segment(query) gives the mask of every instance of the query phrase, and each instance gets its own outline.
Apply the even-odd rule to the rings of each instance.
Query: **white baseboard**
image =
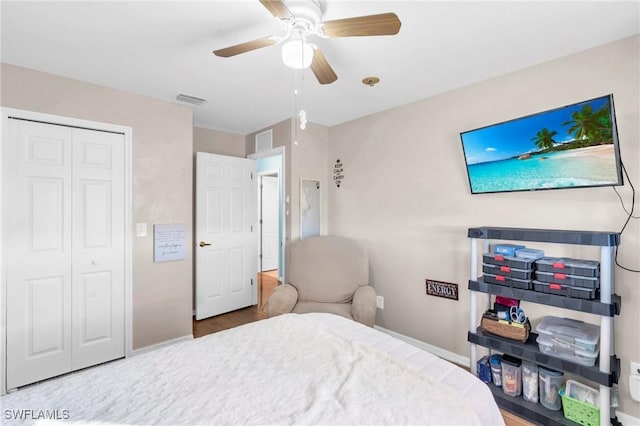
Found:
[[[162,342],[137,349],[133,350],[129,356],[134,356],[138,355],[155,350],[160,348],[178,343],[185,341],[191,340],[195,337],[191,334]]]
[[[470,358],[424,342],[402,334],[378,326],[374,326],[374,328],[380,331],[405,342],[446,360],[466,368],[470,368]]]
[[[623,426],[640,426],[640,418],[636,417],[620,412],[616,412],[616,416],[619,421],[621,422]]]

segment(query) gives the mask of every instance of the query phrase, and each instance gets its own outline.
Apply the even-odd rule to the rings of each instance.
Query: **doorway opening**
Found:
[[[257,172],[259,177],[258,204],[257,212],[259,225],[258,264],[258,309],[265,312],[268,298],[277,285],[285,281],[285,216],[286,206],[284,165],[285,161],[285,147],[278,147],[273,149],[248,156],[249,158],[257,160]]]

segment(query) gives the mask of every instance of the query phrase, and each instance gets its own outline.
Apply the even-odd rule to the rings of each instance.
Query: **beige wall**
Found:
[[[192,249],[192,177],[193,137],[192,112],[190,108],[176,103],[157,100],[74,80],[2,63],[1,74],[2,91],[1,106],[128,126],[132,128],[133,144],[133,202],[132,223],[143,222],[148,224],[149,237],[134,238],[132,243],[133,271],[133,349],[139,348],[192,334]],[[186,260],[158,263],[153,263],[153,224],[163,224],[184,223],[187,230]]]
[[[306,130],[296,129],[297,121],[293,119],[287,119],[272,126],[250,134],[246,136],[246,144],[247,154],[255,153],[255,135],[264,131],[271,129],[273,133],[273,148],[281,146],[285,148],[285,196],[289,201],[285,203],[285,244],[299,239],[300,235],[299,205],[300,199],[300,178],[312,178],[321,180],[321,196],[322,200],[321,223],[321,233],[326,234],[328,213],[327,209],[328,189],[328,163],[327,159],[328,139],[328,128],[314,123],[307,123]]]
[[[194,152],[205,152],[215,154],[244,158],[246,155],[245,136],[237,134],[204,128],[194,127],[193,132],[193,148]]]
[[[328,145],[328,127],[308,122],[305,130],[298,129],[297,136],[297,145],[293,144],[291,150],[291,240],[295,241],[300,238],[300,178],[310,178],[320,180],[321,210],[321,226],[320,230],[322,234],[327,234],[327,196],[329,188],[328,173],[328,159],[327,155]]]
[[[619,231],[627,218],[612,188],[599,188],[475,195],[469,192],[459,132],[611,93],[614,95],[622,157],[634,185],[640,189],[640,85],[640,37],[631,38],[543,64],[330,128],[328,160],[341,159],[344,164],[344,180],[340,188],[329,187],[329,232],[355,237],[364,243],[370,252],[372,281],[378,293],[385,297],[385,310],[378,310],[377,324],[464,356],[470,356],[466,339],[469,317],[467,282],[469,278],[470,247],[466,229],[477,226],[494,226]],[[629,361],[640,361],[639,323],[640,278],[638,274],[615,268],[616,291],[622,298],[622,314],[615,318],[616,352],[622,363],[620,386],[623,412],[640,418],[640,405],[630,399],[627,384]],[[640,224],[632,219],[623,235],[618,257],[621,264],[640,269]],[[459,284],[460,301],[453,301],[425,295],[425,277]],[[578,257],[599,257],[599,250],[572,246],[541,246],[549,253]],[[571,311],[553,311],[540,305],[525,304],[534,325],[545,314],[574,315]],[[618,189],[630,207],[631,187],[626,184]],[[587,320],[597,322],[599,318],[584,314]]]

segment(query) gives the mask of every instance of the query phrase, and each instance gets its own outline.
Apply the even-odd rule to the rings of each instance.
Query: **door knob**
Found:
[[[203,242],[205,241],[200,241],[199,246],[201,247],[210,246],[211,244],[212,243]]]

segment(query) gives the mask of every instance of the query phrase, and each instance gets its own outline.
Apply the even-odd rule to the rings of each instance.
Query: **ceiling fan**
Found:
[[[386,13],[326,21],[322,21],[322,9],[320,0],[258,0],[275,18],[279,19],[286,33],[282,36],[270,36],[216,50],[212,53],[220,57],[229,57],[261,48],[277,44],[283,44],[282,54],[284,63],[293,68],[302,69],[310,66],[320,84],[330,84],[337,80],[337,76],[320,50],[313,44],[307,42],[308,36],[318,36],[324,38],[389,35],[394,35],[398,33],[401,25],[400,19],[393,13]]]

